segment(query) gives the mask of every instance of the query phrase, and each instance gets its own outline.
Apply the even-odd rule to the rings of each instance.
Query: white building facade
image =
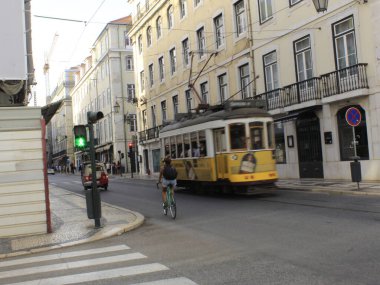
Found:
[[[98,37],[94,44],[90,55],[79,68],[76,77],[76,84],[71,93],[73,105],[73,125],[87,125],[87,111],[102,111],[105,117],[98,121],[94,127],[96,142],[95,148],[97,160],[115,166],[110,171],[120,174],[138,170],[137,159],[132,164],[128,157],[129,145],[135,145],[137,128],[136,121],[135,89],[133,55],[131,43],[127,35],[131,24],[131,16],[109,22]],[[76,165],[88,159],[83,151],[77,151],[75,155]]]
[[[258,9],[253,12],[254,45],[253,49],[255,65],[257,90],[256,98],[266,99],[269,110],[276,119],[276,147],[279,175],[284,178],[300,178],[351,179],[350,163],[356,153],[359,158],[363,180],[380,180],[379,109],[380,92],[379,55],[379,37],[376,31],[379,24],[380,1],[352,1],[348,0],[330,1],[327,11],[319,14],[315,11],[312,1],[305,0],[285,1],[258,1]],[[354,128],[347,123],[346,113],[349,108],[354,108],[361,113],[361,122]]]

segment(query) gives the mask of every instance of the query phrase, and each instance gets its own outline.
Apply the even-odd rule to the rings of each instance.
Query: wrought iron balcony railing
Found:
[[[263,93],[250,98],[253,99],[262,99],[266,101],[267,105],[267,110],[273,110],[298,104],[309,101],[316,100],[351,91],[364,88],[369,88],[368,83],[366,69],[368,64],[364,63],[361,63],[317,77],[315,77],[280,88]]]
[[[159,132],[162,127],[163,126],[159,126],[155,127],[139,132],[139,143],[142,143],[148,140],[150,140],[155,139],[159,137]]]

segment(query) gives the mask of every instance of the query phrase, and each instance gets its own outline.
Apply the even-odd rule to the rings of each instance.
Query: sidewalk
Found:
[[[94,224],[94,220],[87,218],[86,202],[85,198],[69,191],[49,185],[50,195],[50,204],[53,233],[22,237],[4,238],[0,238],[0,259],[15,256],[44,251],[86,243],[118,235],[131,230],[139,226],[144,222],[144,218],[141,214],[102,202],[102,209],[101,228],[95,229]]]
[[[102,217],[101,222],[102,228],[98,229],[94,229],[94,220],[87,218],[86,202],[83,196],[49,185],[50,193],[50,203],[53,233],[24,237],[0,238],[0,259],[3,258],[50,250],[94,241],[121,234],[136,228],[144,222],[144,217],[138,213],[102,202]],[[359,184],[360,189],[357,188],[357,184],[350,181],[341,181],[318,179],[281,179],[276,183],[278,191],[289,190],[304,191],[323,192],[332,195],[362,195],[380,197],[380,182],[364,182]],[[120,179],[137,180],[141,179],[158,181],[158,174],[147,175],[133,174],[133,178],[129,174],[121,176],[111,175],[112,179]]]

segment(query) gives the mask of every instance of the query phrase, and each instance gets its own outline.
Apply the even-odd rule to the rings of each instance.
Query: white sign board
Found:
[[[24,0],[0,0],[0,36],[1,40],[0,55],[0,80],[23,80],[27,79],[27,61],[26,44],[25,23]]]

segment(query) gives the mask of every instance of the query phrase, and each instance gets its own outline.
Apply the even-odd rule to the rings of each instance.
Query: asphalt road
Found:
[[[139,212],[147,218],[145,224],[138,229],[124,235],[94,244],[93,247],[124,243],[153,260],[164,264],[179,276],[184,276],[199,284],[379,284],[380,268],[380,226],[380,198],[373,197],[337,196],[320,193],[289,191],[277,191],[275,195],[248,196],[205,194],[197,194],[181,191],[176,193],[178,216],[174,221],[162,214],[160,193],[156,188],[155,181],[112,179],[108,191],[101,192],[101,200]],[[79,193],[84,193],[77,176],[57,175],[49,177],[50,182],[62,188]],[[116,281],[103,284],[120,284]]]

